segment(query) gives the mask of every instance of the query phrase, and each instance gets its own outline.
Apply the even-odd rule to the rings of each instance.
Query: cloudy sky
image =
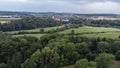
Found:
[[[0,0],[0,11],[22,11],[37,12],[63,12],[78,13],[119,13],[120,15],[120,0]]]

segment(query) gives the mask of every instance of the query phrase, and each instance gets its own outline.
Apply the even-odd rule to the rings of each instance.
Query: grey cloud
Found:
[[[0,0],[0,10],[5,11],[28,11],[41,12],[45,11],[43,12],[66,12],[81,13],[120,13],[120,8],[119,10],[120,5],[120,1],[118,0],[24,0],[26,1],[22,0],[23,1],[13,0],[12,2],[8,2],[7,1],[11,1],[9,0],[3,0],[6,1],[6,2],[2,2]],[[112,8],[113,7],[115,8]]]

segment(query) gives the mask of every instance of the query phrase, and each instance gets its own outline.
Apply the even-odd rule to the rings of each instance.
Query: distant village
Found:
[[[44,18],[49,17],[57,21],[60,21],[67,22],[72,18],[77,18],[75,19],[79,18],[82,18],[94,20],[120,20],[120,17],[116,18],[118,16],[112,15],[114,16],[110,15],[100,15],[102,16],[95,14],[97,15],[87,14],[75,14],[61,13],[27,13],[21,14],[23,13],[16,13],[18,14],[14,13],[12,14],[4,15],[0,14],[0,22],[1,24],[5,23],[9,23],[13,20],[17,20],[22,18],[25,17],[36,16],[34,17]]]

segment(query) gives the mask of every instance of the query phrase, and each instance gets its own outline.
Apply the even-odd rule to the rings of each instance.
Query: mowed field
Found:
[[[54,30],[58,28],[61,28],[65,26],[54,26],[56,27],[51,27],[43,28],[39,28],[27,30],[22,30],[20,31],[31,32],[39,32],[41,30],[39,29],[44,29],[45,31]],[[20,32],[18,31],[8,31],[10,32],[5,32],[11,34],[12,34]]]
[[[88,26],[82,26],[84,27],[74,28],[73,28],[59,32],[57,33],[64,34],[62,33],[66,34],[70,33],[72,29],[73,31],[74,29],[75,33],[85,33],[79,36],[83,36],[91,38],[95,37],[95,38],[100,37],[104,38],[103,37],[107,38],[111,38],[115,39],[119,37],[120,35],[120,29],[116,28],[101,27],[96,27]],[[38,37],[38,38],[44,35],[45,34],[22,34],[18,35],[13,35],[13,37],[14,37],[25,36],[23,35],[27,36],[31,36]],[[64,27],[65,26],[54,26],[56,27],[52,27],[44,28],[45,31],[51,30]],[[24,30],[22,31],[33,32],[40,32],[38,31],[42,28],[36,28],[38,29]],[[20,31],[12,31],[10,32],[6,32],[10,34],[17,33]],[[86,33],[90,33],[91,34],[86,34]],[[93,31],[93,35],[92,33]]]
[[[117,31],[115,32],[120,31],[120,29],[114,28],[101,27],[95,27],[89,26],[86,26],[82,27],[69,29],[58,33],[70,33],[72,29],[73,31],[74,29],[75,33],[80,33],[93,32],[112,32]]]
[[[120,35],[120,33],[114,33],[110,32],[112,33],[105,33],[93,34],[89,34],[79,35],[82,36],[90,38],[99,38],[97,37],[106,38],[110,38],[115,39],[119,37]]]
[[[39,38],[45,34],[22,34],[20,35],[13,35],[13,37],[17,37],[26,36],[30,36]]]

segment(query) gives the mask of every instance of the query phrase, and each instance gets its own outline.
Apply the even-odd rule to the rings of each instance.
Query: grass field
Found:
[[[112,39],[118,38],[119,35],[120,37],[120,29],[114,28],[100,27],[99,27],[85,26],[84,27],[74,28],[73,28],[63,31],[57,33],[62,33],[67,34],[71,32],[71,30],[75,30],[75,33],[80,33],[93,32],[106,32],[104,33],[99,33],[89,34],[85,34],[79,36],[85,36],[90,38],[94,37],[97,38],[95,37],[100,37],[104,38],[102,37],[109,38],[114,38]],[[19,34],[21,35],[13,35],[13,37],[17,37],[26,35],[27,36],[33,36],[38,37],[38,38],[42,36],[44,34],[21,34],[23,35]],[[64,26],[54,26],[56,27],[52,27],[44,28],[45,31],[51,30],[59,28],[62,28]],[[36,28],[38,29],[24,30],[22,31],[31,32],[39,32],[40,28]],[[6,32],[10,34],[17,33],[20,31],[12,31],[10,32]]]
[[[42,28],[43,29],[46,31],[53,30],[53,29],[62,28],[64,26],[54,26],[56,27],[52,27]],[[41,28],[36,28],[36,29],[24,30],[21,31],[32,32],[39,32]],[[20,32],[18,31],[8,31],[10,32],[5,32],[11,34]]]
[[[0,18],[0,23],[4,24],[2,23],[8,23],[13,20],[18,20],[22,18]]]
[[[74,68],[74,65],[72,65],[63,67],[61,68]]]
[[[0,18],[0,21],[6,21],[17,20],[22,19],[20,18]]]
[[[120,33],[102,33],[98,34],[85,34],[80,36],[83,36],[91,38],[99,38],[97,37],[105,38],[103,37],[107,38],[110,38],[115,39],[119,37],[120,35]]]
[[[17,37],[26,36],[31,36],[39,38],[45,34],[22,34],[20,35],[13,35],[13,37]]]
[[[60,32],[61,33],[70,33],[72,29],[73,31],[74,29],[75,33],[79,33],[92,32],[107,32],[116,31],[120,31],[120,29],[115,28],[111,28],[101,27],[95,27],[87,26],[83,26],[85,27],[74,28],[70,29]]]

